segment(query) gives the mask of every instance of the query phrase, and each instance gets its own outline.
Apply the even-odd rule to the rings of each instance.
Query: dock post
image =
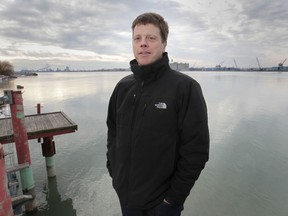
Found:
[[[41,104],[38,103],[37,106],[37,114],[41,114]],[[36,139],[38,140],[38,143],[41,143],[41,138]]]
[[[21,164],[28,163],[31,165],[30,151],[29,150],[28,137],[25,125],[25,119],[23,103],[22,92],[20,91],[5,91],[6,94],[11,98],[10,103],[11,116],[12,124],[14,135],[14,139],[16,147],[17,156],[19,165]],[[33,199],[25,205],[25,209],[27,213],[31,213],[37,210],[36,202],[35,197],[36,197],[35,186],[32,170],[31,166],[29,166],[21,170],[20,169],[20,174],[22,189],[24,195],[32,195]]]
[[[54,156],[56,153],[55,143],[53,140],[53,136],[49,137],[45,137],[43,138],[42,149],[42,154],[45,158],[47,174],[48,178],[51,178],[56,176],[55,167],[55,163]],[[38,103],[37,106],[37,114],[41,114],[41,104]],[[41,138],[38,138],[38,142],[41,142]]]
[[[48,178],[51,178],[56,176],[55,167],[54,155],[56,154],[55,142],[53,140],[53,136],[51,137],[45,137],[43,138],[42,149],[42,153],[45,158],[46,163],[46,167],[47,173]]]
[[[6,169],[5,165],[4,152],[2,144],[0,142],[0,207],[1,205],[0,211],[0,215],[3,216],[14,216],[14,214],[12,208],[12,204],[11,199],[7,186],[7,180]]]

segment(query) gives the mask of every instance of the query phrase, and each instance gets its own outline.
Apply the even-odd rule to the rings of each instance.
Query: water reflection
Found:
[[[47,194],[46,195],[46,201],[45,205],[39,206],[39,211],[34,215],[37,216],[45,216],[49,215],[58,216],[62,216],[66,215],[73,216],[77,216],[76,211],[73,207],[73,203],[71,198],[65,199],[67,200],[62,200],[61,196],[58,191],[57,184],[57,178],[55,177],[53,178],[49,178],[48,181],[48,185],[44,188],[43,189],[43,193]]]
[[[186,202],[183,216],[221,216],[226,215],[241,216],[245,215],[254,216],[282,216],[288,213],[288,189],[286,185],[288,181],[288,149],[287,145],[288,135],[288,93],[288,73],[216,72],[188,72],[187,74],[195,79],[201,84],[208,108],[209,122],[211,137],[211,157],[199,180],[196,184]],[[63,206],[79,216],[120,216],[119,202],[111,184],[111,180],[105,167],[106,153],[106,127],[105,122],[109,97],[116,83],[129,72],[110,72],[106,73],[39,73],[38,77],[21,78],[14,80],[9,88],[19,85],[24,85],[23,96],[26,114],[35,113],[37,103],[43,104],[43,112],[57,111],[62,110],[77,124],[79,129],[76,133],[55,137],[57,152],[55,156],[58,190],[54,199],[61,204],[61,199],[70,201],[68,206]],[[41,188],[46,179],[44,159],[40,157],[41,153],[40,145],[30,141],[32,164],[37,188]],[[43,198],[43,191],[37,191],[42,215],[53,216],[60,211],[56,204],[49,204],[50,200],[47,193]],[[62,215],[68,215],[65,210]]]
[[[251,216],[266,215],[282,216],[287,214],[288,190],[286,186],[288,179],[286,168],[288,164],[287,132],[288,126],[288,118],[287,114],[288,106],[288,74],[247,73],[231,74],[224,73],[221,78],[212,76],[210,78],[199,76],[200,81],[205,92],[209,113],[209,121],[211,136],[211,156],[206,168],[200,178],[187,202],[185,216],[191,212],[195,215],[208,216],[212,214],[216,216],[227,215],[247,215]],[[203,203],[209,203],[209,208],[203,208]]]

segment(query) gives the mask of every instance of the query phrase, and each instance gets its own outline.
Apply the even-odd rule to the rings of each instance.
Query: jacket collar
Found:
[[[169,64],[169,60],[167,52],[165,52],[164,54],[163,52],[163,57],[155,62],[151,64],[142,66],[139,65],[136,59],[130,61],[130,66],[132,71],[134,75],[134,78],[138,81],[143,81],[147,83],[148,82],[158,78],[159,77],[170,68]]]

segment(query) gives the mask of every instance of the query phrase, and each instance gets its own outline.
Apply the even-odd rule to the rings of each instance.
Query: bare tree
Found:
[[[6,61],[0,61],[0,75],[4,75],[9,76],[13,75],[14,71],[14,67],[13,66],[10,62]]]

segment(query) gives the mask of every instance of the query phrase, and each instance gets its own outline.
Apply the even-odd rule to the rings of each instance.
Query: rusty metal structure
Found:
[[[37,209],[35,197],[36,197],[34,180],[31,165],[31,160],[28,140],[33,139],[43,140],[42,147],[42,153],[45,158],[48,178],[56,176],[54,156],[56,153],[55,143],[53,139],[55,135],[60,135],[75,132],[77,129],[77,125],[72,121],[62,112],[45,113],[41,115],[41,107],[39,103],[37,106],[37,114],[25,116],[24,111],[22,93],[21,91],[12,91],[4,91],[4,96],[0,98],[0,104],[10,104],[11,116],[10,118],[0,118],[0,143],[5,144],[15,142],[18,164],[9,168],[5,168],[4,154],[1,144],[1,155],[3,153],[0,158],[0,190],[1,196],[0,203],[3,207],[0,212],[0,216],[11,216],[15,214],[11,213],[11,206],[22,204],[24,204],[26,212],[30,213],[36,211]],[[11,198],[7,190],[7,173],[18,172],[20,172],[21,183],[23,195]]]

